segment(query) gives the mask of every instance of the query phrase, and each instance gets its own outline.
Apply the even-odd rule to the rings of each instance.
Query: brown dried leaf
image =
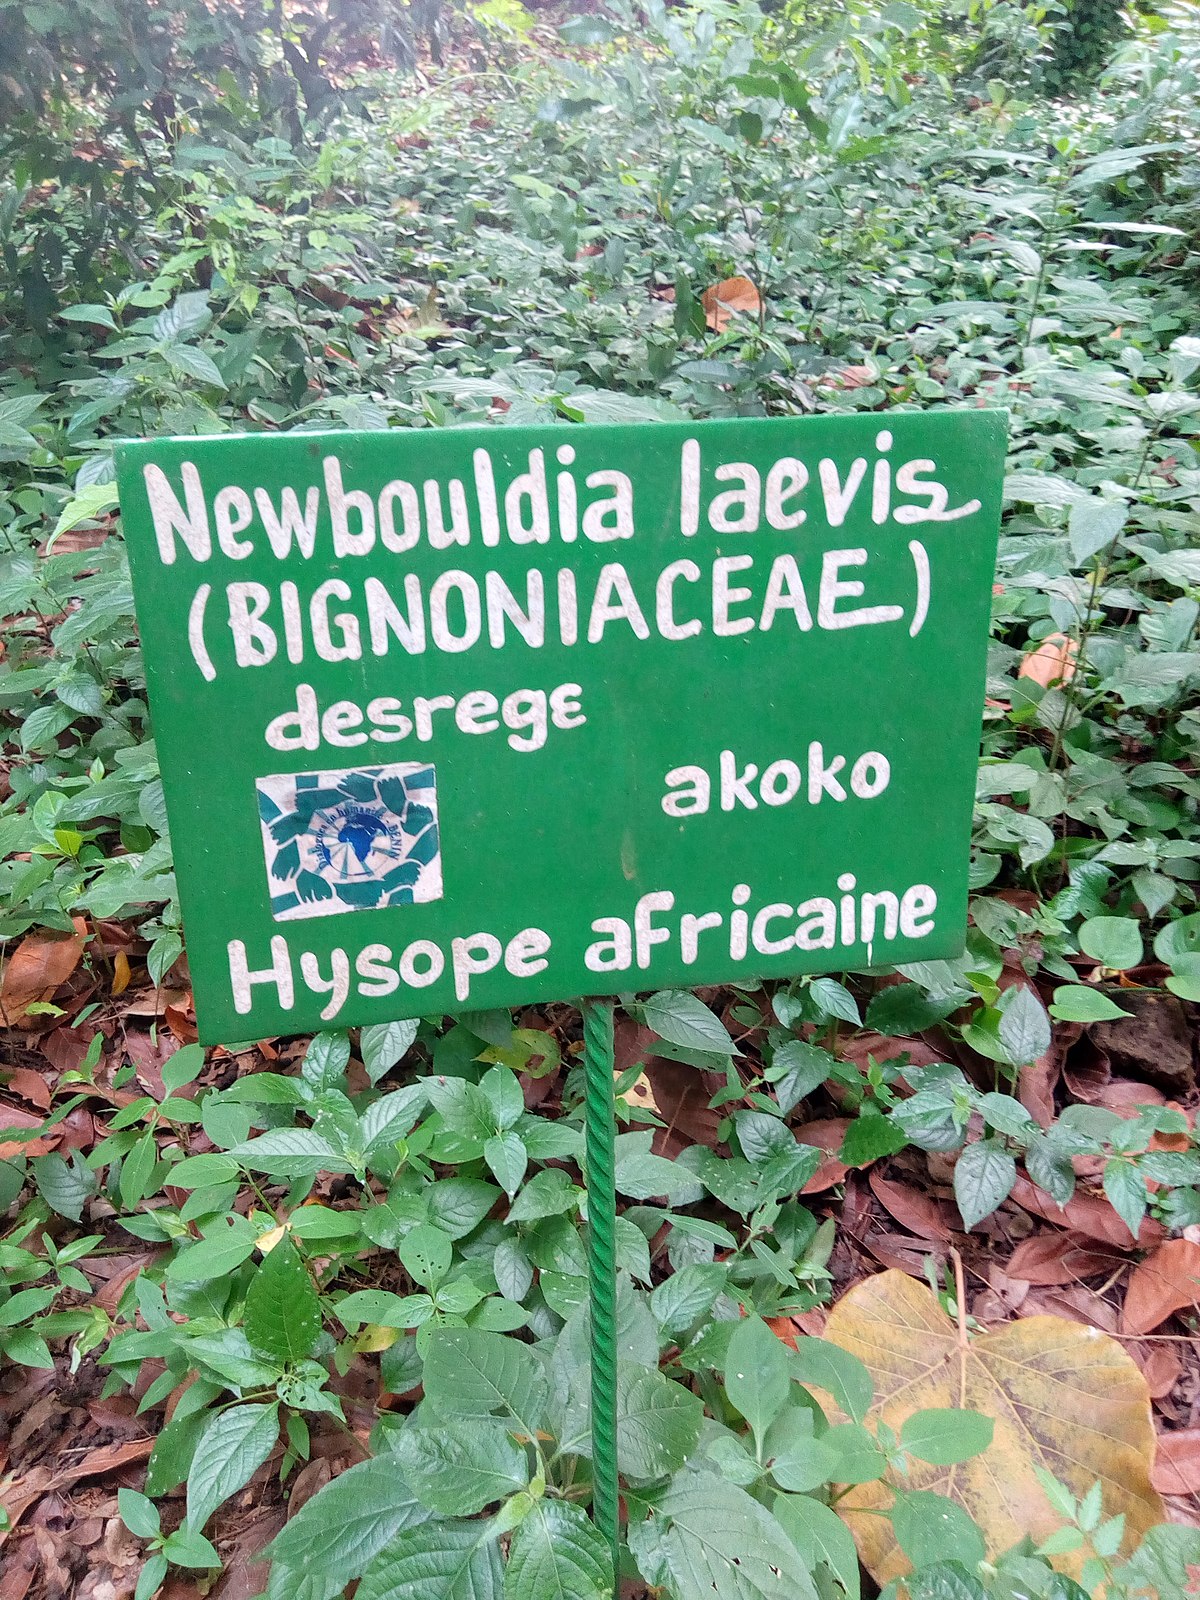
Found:
[[[743,276],[736,276],[711,286],[702,293],[700,300],[705,313],[707,326],[714,331],[723,333],[735,312],[744,312],[757,316],[761,314],[762,302],[758,291],[750,280]]]
[[[1161,1494],[1177,1495],[1190,1494],[1200,1491],[1200,1429],[1186,1429],[1159,1434],[1157,1451],[1152,1477],[1154,1487]]]
[[[1159,1327],[1173,1313],[1185,1307],[1200,1306],[1200,1245],[1181,1238],[1166,1241],[1135,1267],[1130,1275],[1121,1318],[1122,1332],[1139,1335]]]
[[[1069,681],[1074,677],[1079,649],[1078,642],[1061,633],[1055,633],[1048,636],[1031,652],[1022,661],[1018,674],[1019,678],[1028,678],[1046,688]]]
[[[44,1077],[39,1073],[27,1068],[18,1068],[12,1072],[8,1082],[9,1089],[44,1112],[49,1112],[51,1104],[51,1090]]]
[[[848,1117],[816,1120],[797,1127],[794,1131],[798,1142],[819,1148],[827,1152],[814,1174],[802,1188],[801,1194],[815,1194],[831,1188],[844,1181],[849,1168],[836,1158],[836,1152],[841,1148],[849,1123]]]
[[[0,1020],[10,1026],[26,1019],[30,1004],[52,1000],[59,987],[71,976],[81,959],[85,941],[85,925],[82,919],[76,919],[76,933],[68,935],[39,931],[25,936],[5,965],[0,983]]]
[[[1143,1371],[1152,1400],[1162,1400],[1171,1393],[1183,1372],[1183,1364],[1174,1346],[1163,1344],[1133,1344],[1128,1348]]]
[[[1008,1276],[1034,1285],[1049,1286],[1080,1282],[1084,1279],[1113,1271],[1122,1265],[1124,1259],[1117,1252],[1096,1246],[1087,1236],[1069,1233],[1039,1234],[1021,1242],[1014,1251],[1005,1269]]]
[[[1020,1207],[1048,1221],[1119,1249],[1128,1249],[1131,1244],[1128,1228],[1105,1198],[1079,1192],[1062,1208],[1047,1194],[1024,1175],[1019,1173],[1010,1197]],[[1137,1244],[1143,1248],[1149,1248],[1163,1239],[1166,1233],[1161,1224],[1147,1217],[1139,1229]]]
[[[1034,1466],[1046,1468],[1080,1496],[1099,1478],[1106,1486],[1106,1514],[1125,1514],[1125,1554],[1164,1513],[1149,1477],[1155,1439],[1146,1384],[1136,1365],[1115,1340],[1057,1317],[1031,1317],[965,1341],[926,1286],[891,1270],[855,1286],[831,1311],[825,1336],[866,1363],[877,1392],[870,1420],[884,1421],[898,1433],[907,1416],[924,1408],[965,1407],[979,1410],[995,1419],[994,1442],[984,1454],[954,1467],[936,1467],[912,1461],[905,1488],[936,1490],[958,1501],[980,1525],[992,1556],[1027,1536],[1040,1543],[1062,1523],[1037,1482]],[[849,1488],[838,1507],[853,1532],[864,1564],[881,1586],[910,1570],[885,1515],[893,1494],[885,1482]],[[1079,1552],[1055,1560],[1078,1577]]]
[[[936,1201],[907,1185],[886,1179],[873,1169],[869,1175],[869,1183],[876,1197],[892,1216],[912,1233],[923,1239],[947,1242],[951,1239],[951,1231],[942,1216]]]

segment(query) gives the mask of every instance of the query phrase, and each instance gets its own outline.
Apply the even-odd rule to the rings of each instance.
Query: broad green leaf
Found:
[[[1003,1006],[998,1027],[998,1041],[1014,1066],[1026,1065],[1036,1060],[1049,1049],[1051,1040],[1050,1024],[1046,1012],[1034,990],[1026,984],[1020,984],[1007,991],[1003,999]]]
[[[840,1583],[849,1600],[858,1600],[860,1592],[860,1574],[857,1550],[849,1530],[835,1511],[810,1495],[783,1494],[775,1497],[773,1508],[776,1517],[810,1569],[822,1562]]]
[[[1112,543],[1120,533],[1128,518],[1128,507],[1122,502],[1096,496],[1072,506],[1069,518],[1069,536],[1073,560],[1078,567]]]
[[[369,1106],[360,1118],[360,1135],[364,1154],[368,1156],[397,1143],[411,1132],[424,1108],[427,1099],[424,1084],[412,1084],[384,1095]]]
[[[786,1115],[832,1074],[836,1060],[825,1050],[800,1039],[787,1039],[775,1049],[765,1076],[772,1085],[782,1113]]]
[[[1055,989],[1049,1013],[1057,1020],[1081,1022],[1085,1023],[1117,1019],[1131,1015],[1100,990],[1086,985],[1064,985]]]
[[[643,1003],[642,1012],[646,1025],[666,1041],[682,1047],[731,1054],[738,1053],[722,1021],[691,991],[669,990],[656,993]]]
[[[896,1538],[905,1555],[917,1567],[941,1561],[956,1561],[970,1570],[985,1558],[986,1551],[984,1541],[976,1524],[958,1503],[934,1491],[898,1491],[892,1517]]]
[[[528,1166],[528,1157],[524,1143],[518,1134],[512,1130],[489,1137],[484,1146],[484,1159],[490,1171],[507,1194],[512,1197],[520,1186]]]
[[[952,1465],[979,1454],[990,1445],[995,1430],[992,1419],[973,1409],[920,1409],[907,1416],[902,1425],[900,1435],[901,1448],[933,1465]]]
[[[321,1171],[332,1173],[349,1173],[352,1167],[325,1138],[313,1131],[301,1129],[280,1129],[235,1145],[227,1153],[250,1170],[263,1172],[274,1178],[310,1177]]]
[[[416,1039],[419,1024],[415,1019],[367,1026],[360,1031],[360,1050],[364,1065],[371,1083],[375,1084],[405,1056]]]
[[[396,1458],[384,1455],[348,1468],[305,1504],[262,1553],[267,1558],[295,1570],[340,1576],[343,1584],[363,1573],[373,1557],[401,1532],[427,1520],[429,1514],[408,1488]]]
[[[687,1470],[678,1473],[648,1519],[629,1528],[629,1544],[644,1579],[652,1586],[666,1588],[674,1600],[816,1600],[817,1591],[800,1553],[767,1509],[741,1488],[710,1473]]]
[[[1086,920],[1079,929],[1079,944],[1084,953],[1106,968],[1124,970],[1139,965],[1143,958],[1143,945],[1139,924],[1133,918],[1106,916],[1097,916]]]
[[[488,1538],[486,1525],[477,1521],[459,1522],[440,1520],[427,1522],[401,1533],[369,1563],[356,1592],[356,1600],[500,1600],[505,1579],[496,1540]]]
[[[581,1506],[562,1500],[539,1499],[519,1524],[513,1536],[505,1577],[505,1600],[608,1600],[613,1591],[612,1557],[607,1542]]]
[[[279,1434],[279,1408],[277,1403],[235,1406],[215,1414],[197,1444],[188,1476],[187,1491],[187,1514],[189,1526],[199,1533],[217,1507],[246,1484],[271,1453]]]
[[[866,1366],[856,1357],[836,1344],[819,1337],[806,1337],[798,1342],[790,1360],[792,1374],[803,1386],[826,1390],[839,1408],[858,1422],[862,1421],[873,1400],[873,1384]]]
[[[443,1328],[433,1332],[426,1355],[423,1380],[426,1399],[443,1416],[483,1417],[499,1412],[516,1422],[529,1437],[536,1433],[549,1389],[543,1369],[529,1346],[513,1338],[472,1329]]]
[[[310,1355],[321,1333],[320,1303],[308,1271],[295,1247],[285,1234],[266,1255],[250,1284],[246,1297],[244,1319],[245,1332],[252,1345],[281,1362],[294,1363]]]
[[[425,1506],[443,1516],[467,1516],[526,1487],[530,1479],[526,1449],[513,1441],[501,1424],[475,1418],[468,1422],[450,1420],[405,1428],[392,1447],[412,1491]]]
[[[1016,1179],[1016,1167],[1013,1155],[995,1139],[984,1139],[967,1145],[959,1156],[954,1172],[954,1188],[956,1201],[965,1227],[969,1230],[978,1222],[995,1211],[1011,1191]]]
[[[1128,1228],[1132,1237],[1136,1239],[1147,1210],[1149,1198],[1145,1179],[1130,1161],[1111,1159],[1105,1165],[1102,1182],[1105,1195]]]
[[[251,1255],[256,1245],[256,1230],[247,1219],[239,1215],[232,1215],[207,1226],[201,1239],[185,1248],[168,1263],[166,1274],[168,1279],[183,1282],[200,1282],[226,1276]]]
[[[619,1367],[617,1387],[618,1460],[622,1474],[631,1480],[649,1482],[665,1479],[681,1467],[697,1444],[703,1419],[703,1406],[699,1398],[655,1369],[633,1364]]]
[[[760,1317],[749,1315],[739,1322],[730,1340],[725,1369],[725,1388],[730,1400],[745,1419],[757,1440],[761,1440],[772,1421],[786,1403],[790,1387],[789,1363],[786,1348]]]

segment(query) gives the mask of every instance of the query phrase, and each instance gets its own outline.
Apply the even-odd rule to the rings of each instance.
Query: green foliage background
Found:
[[[920,1596],[1081,1593],[1030,1548],[986,1570],[903,1485],[907,1444],[864,1436],[862,1370],[794,1371],[758,1318],[814,1307],[827,1297],[833,1232],[799,1196],[821,1157],[793,1131],[827,1081],[854,1113],[843,1156],[863,1162],[905,1147],[956,1152],[955,1195],[968,1229],[1005,1201],[1021,1170],[1062,1204],[1088,1156],[1131,1243],[1147,1221],[1177,1230],[1200,1222],[1200,1154],[1180,1112],[1072,1106],[1041,1127],[1015,1092],[1062,1024],[1121,1018],[1138,990],[1200,1003],[1200,651],[1200,340],[1197,329],[1200,26],[1189,4],[1138,11],[1010,0],[760,7],[726,0],[544,20],[499,0],[462,15],[420,6],[291,7],[47,3],[0,7],[0,525],[0,704],[9,790],[0,807],[0,938],[84,928],[100,995],[114,987],[100,924],[123,922],[154,987],[180,977],[183,941],[113,485],[113,442],[141,434],[672,418],[1006,404],[1012,444],[982,742],[969,945],[962,960],[726,996],[725,1022],[693,995],[659,994],[631,1007],[672,1059],[717,1074],[717,1142],[663,1162],[630,1101],[618,1153],[629,1566],[675,1599],[857,1594],[858,1568],[835,1510],[838,1483],[891,1471]],[[187,1048],[166,1063],[163,1096],[137,1095],[109,1116],[93,1151],[1,1163],[0,1347],[29,1366],[102,1353],[117,1389],[153,1357],[166,1367],[140,1403],[151,1410],[193,1377],[151,1461],[148,1493],[161,1501],[186,1480],[187,1519],[166,1533],[152,1500],[126,1497],[122,1514],[148,1548],[140,1600],[175,1566],[213,1567],[207,1520],[283,1442],[284,1477],[308,1453],[309,1418],[342,1413],[331,1379],[365,1357],[397,1396],[425,1384],[421,1407],[378,1415],[371,1460],[335,1481],[279,1538],[269,1594],[333,1598],[358,1573],[369,1598],[602,1593],[604,1556],[588,1520],[578,1073],[570,1021],[487,1015],[317,1038],[294,1071],[221,1075]],[[1102,1508],[1064,1493],[1056,1504],[1087,1552],[1086,1587],[1182,1593],[1187,1532],[1159,1529],[1131,1564]],[[93,1042],[78,1070],[61,1078],[53,1119],[133,1082],[106,998],[68,1020]],[[79,1261],[127,1233],[161,1250],[110,1315],[93,1303]],[[855,1039],[905,1040],[940,1026],[962,1065],[857,1064]],[[762,309],[710,327],[703,291],[732,275],[752,280]],[[562,1071],[555,1117],[527,1112],[518,1077]],[[1040,645],[1076,668],[1048,685],[1019,671]],[[430,38],[448,53],[445,71],[397,77]],[[827,1416],[811,1393],[835,1379],[846,1422]],[[736,1572],[728,1557],[752,1546],[775,1556]],[[28,1009],[33,1027],[63,1015],[51,999]],[[754,1395],[728,1376],[750,1365],[763,1379]]]

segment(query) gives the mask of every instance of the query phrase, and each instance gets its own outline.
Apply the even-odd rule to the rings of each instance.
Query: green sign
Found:
[[[968,850],[1005,438],[1003,413],[980,411],[610,427],[470,428],[160,440],[121,449],[120,488],[201,1034],[216,1041],[562,998],[910,962],[957,954],[965,929]]]

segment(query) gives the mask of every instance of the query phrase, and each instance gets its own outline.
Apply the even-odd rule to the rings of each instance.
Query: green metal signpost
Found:
[[[1004,414],[980,410],[603,427],[467,428],[155,440],[122,447],[118,477],[202,1040],[214,1042],[605,994],[906,963],[956,955],[965,934],[969,834],[1005,441]],[[617,1549],[612,1003],[584,1000],[596,1520]]]

